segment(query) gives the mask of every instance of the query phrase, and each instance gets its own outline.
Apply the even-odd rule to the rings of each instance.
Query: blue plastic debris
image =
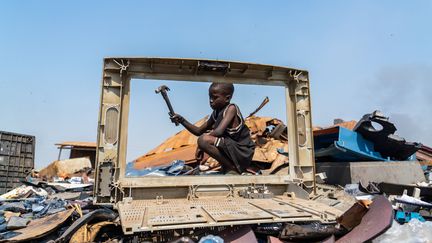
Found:
[[[224,243],[224,241],[221,237],[212,235],[211,234],[206,236],[205,236],[200,239],[199,243]]]
[[[419,213],[415,212],[410,212],[396,211],[395,218],[396,221],[402,224],[405,223],[407,223],[411,221],[411,219],[415,219],[414,218],[422,222],[425,222],[425,220]]]
[[[314,136],[315,157],[319,160],[324,161],[390,161],[390,158],[385,158],[378,152],[374,150],[374,143],[371,142],[363,138],[361,134],[345,128],[343,127],[337,127],[334,132],[327,133]]]
[[[132,162],[128,163],[126,167],[126,176],[130,177],[149,176],[176,176],[181,174],[185,166],[185,162],[182,160],[175,160],[169,165],[159,166],[155,167],[151,167],[139,170],[134,168]]]
[[[282,148],[277,148],[277,151],[278,153],[287,157],[289,157],[289,152],[284,151],[284,149]]]

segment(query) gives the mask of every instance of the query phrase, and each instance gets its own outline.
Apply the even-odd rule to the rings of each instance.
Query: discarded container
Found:
[[[2,194],[21,185],[19,181],[25,177],[34,167],[35,145],[35,136],[14,133],[2,131],[0,131],[0,194]]]
[[[314,133],[315,155],[318,160],[325,161],[387,161],[390,159],[382,157],[380,153],[374,150],[374,144],[368,140],[364,139],[362,135],[358,133],[342,127],[336,127],[334,128],[320,130]]]

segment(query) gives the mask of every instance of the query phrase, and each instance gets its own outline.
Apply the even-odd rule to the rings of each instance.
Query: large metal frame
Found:
[[[197,187],[208,187],[212,191],[225,190],[238,190],[248,185],[266,185],[277,195],[281,195],[287,191],[288,185],[294,183],[309,189],[314,189],[314,176],[315,172],[311,115],[311,106],[308,71],[275,66],[239,62],[189,59],[153,58],[134,58],[122,57],[104,59],[98,129],[96,165],[95,203],[117,205],[129,200],[142,200],[160,198],[184,199],[191,196]],[[128,124],[131,79],[165,80],[211,82],[224,82],[240,84],[251,84],[281,86],[285,88],[289,151],[289,175],[249,176],[199,176],[161,177],[125,177]]]

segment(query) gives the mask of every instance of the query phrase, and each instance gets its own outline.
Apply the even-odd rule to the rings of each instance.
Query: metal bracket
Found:
[[[118,65],[119,65],[120,69],[119,68],[120,76],[121,78],[123,73],[123,72],[127,72],[127,70],[130,64],[130,60],[127,60],[127,64],[126,65],[123,59],[120,59],[120,62],[116,61],[118,60],[113,59],[114,62]]]
[[[266,185],[265,184],[261,185],[259,185],[251,184],[251,185],[246,188],[246,189],[239,191],[239,195],[244,198],[253,199],[273,198],[274,196],[274,194],[270,191],[268,189]]]
[[[299,79],[299,78],[302,73],[302,71],[292,70],[290,70],[289,73],[292,78],[293,76],[294,81],[295,80],[298,84],[300,80]]]
[[[104,163],[100,166],[99,167],[99,176],[100,180],[99,187],[99,195],[102,197],[110,197],[111,195],[112,176],[112,172],[111,172],[113,165],[112,167],[112,163]]]

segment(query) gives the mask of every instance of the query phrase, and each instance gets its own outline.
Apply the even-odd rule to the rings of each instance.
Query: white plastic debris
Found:
[[[418,186],[427,187],[429,186],[429,183],[425,182],[419,182],[415,184]]]
[[[397,202],[406,203],[419,206],[425,206],[429,207],[432,206],[432,204],[410,196],[404,194],[400,197],[398,197],[395,199]]]
[[[27,194],[32,190],[32,188],[31,186],[27,186],[23,185],[21,186],[16,188],[0,196],[0,199],[11,199],[23,197]]]
[[[344,188],[344,191],[348,194],[352,196],[355,196],[362,193],[360,191],[359,188],[359,184],[346,184]]]
[[[376,195],[357,195],[359,196],[355,196],[355,198],[357,201],[364,200],[373,200],[375,196]]]
[[[79,184],[83,183],[82,178],[80,177],[73,177],[67,180],[67,181],[73,184]]]
[[[199,170],[202,171],[206,171],[210,169],[210,167],[206,165],[199,165]]]
[[[425,222],[421,222],[417,219],[413,219],[408,223],[404,223],[406,224],[401,225],[395,221],[393,221],[392,227],[388,229],[385,233],[373,240],[374,243],[393,243],[397,242],[412,243],[424,243],[431,242],[432,236],[432,222],[429,221]]]
[[[0,200],[11,199],[24,198],[28,196],[29,194],[33,193],[39,196],[41,196],[46,197],[48,194],[44,189],[40,188],[34,188],[31,186],[22,185],[22,186],[16,188],[0,196]]]

